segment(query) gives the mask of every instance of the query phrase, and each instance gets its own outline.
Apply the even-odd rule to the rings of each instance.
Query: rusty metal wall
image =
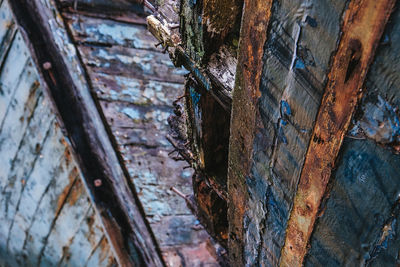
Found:
[[[115,266],[114,258],[81,179],[79,171],[66,141],[56,121],[48,100],[39,81],[39,77],[24,41],[13,20],[8,1],[2,1],[0,8],[0,203],[0,266],[47,266],[51,265],[76,266]]]

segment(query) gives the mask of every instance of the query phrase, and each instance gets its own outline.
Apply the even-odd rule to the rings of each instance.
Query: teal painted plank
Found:
[[[398,200],[400,184],[399,176],[400,170],[400,155],[394,155],[388,150],[379,146],[370,140],[362,140],[346,139],[341,151],[341,155],[337,170],[332,177],[333,183],[329,198],[325,204],[323,215],[317,221],[310,243],[311,247],[305,262],[305,266],[361,266],[371,259],[376,242],[381,238],[383,227],[391,216],[392,211]],[[388,236],[388,241],[398,243],[397,234],[398,230],[393,228],[394,239]],[[388,261],[386,266],[395,266],[396,262]],[[390,256],[397,258],[397,250],[395,254]],[[387,250],[383,246],[382,251]]]
[[[0,5],[0,64],[1,66],[6,56],[8,51],[16,32],[17,27],[13,19],[11,11],[9,6],[8,1],[3,1]]]
[[[186,70],[174,68],[174,67],[167,54],[157,53],[150,51],[138,49],[121,47],[113,47],[109,48],[105,47],[87,46],[80,46],[79,49],[83,56],[83,60],[86,65],[90,67],[93,72],[98,72],[113,75],[121,75],[139,79],[146,79],[160,81],[164,82],[183,83],[183,76],[186,72]]]
[[[140,49],[146,49],[156,51],[161,51],[154,46],[158,42],[147,29],[146,25],[117,22],[114,20],[110,20],[87,17],[80,15],[72,15],[68,17],[68,24],[76,41],[85,44],[91,44],[91,43],[99,45],[103,44],[107,46],[115,45]]]
[[[378,266],[396,266],[400,263],[398,253],[400,249],[398,221],[399,217],[399,187],[400,157],[396,147],[400,139],[400,125],[398,111],[400,104],[400,92],[399,88],[400,74],[399,52],[400,46],[400,11],[396,8],[389,21],[377,51],[376,55],[365,82],[366,91],[353,118],[353,127],[349,132],[338,158],[336,171],[331,178],[332,182],[330,195],[326,200],[322,217],[318,220],[310,243],[311,247],[305,265],[310,266],[344,265],[353,266],[357,265]]]
[[[23,71],[26,66],[29,57],[29,53],[27,48],[21,36],[18,32],[2,67],[0,70],[0,122],[3,122],[7,109],[10,103],[14,93],[15,89],[21,78],[20,76],[23,75]]]
[[[82,223],[80,228],[72,238],[68,246],[63,250],[63,255],[61,263],[60,261],[60,266],[85,266],[86,262],[89,258],[96,246],[104,237],[103,230],[92,206],[90,211]]]
[[[59,215],[55,218],[55,222],[47,236],[43,240],[43,244],[40,248],[40,256],[37,266],[50,266],[61,261],[63,253],[63,247],[68,247],[70,241],[76,234],[90,213],[91,205],[90,201],[81,180],[78,180],[74,185]]]
[[[249,176],[247,180],[250,197],[244,221],[245,241],[245,250],[246,265],[260,265],[275,266],[279,264],[280,252],[284,241],[286,225],[308,146],[314,122],[325,86],[330,66],[329,61],[336,48],[340,35],[340,28],[342,16],[346,6],[346,0],[324,1],[284,1],[274,1],[264,52],[263,60],[264,64],[260,87],[261,96],[257,102],[259,115],[253,148],[253,165]]]
[[[102,73],[92,73],[91,77],[92,79],[93,85],[96,90],[97,97],[101,100],[122,102],[134,104],[142,106],[149,105],[172,106],[173,99],[176,99],[183,90],[183,85],[180,83],[170,83],[161,81],[137,79],[130,77],[114,75],[109,75]]]

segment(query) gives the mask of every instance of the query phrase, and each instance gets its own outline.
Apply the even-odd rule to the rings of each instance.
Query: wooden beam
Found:
[[[354,0],[350,4],[345,16],[342,29],[343,34],[329,74],[329,79],[318,114],[303,168],[286,232],[285,244],[282,250],[280,266],[301,266],[307,251],[307,247],[319,210],[320,204],[326,192],[327,185],[330,179],[333,168],[345,134],[358,101],[362,94],[362,86],[381,36],[396,1],[392,0],[377,1],[373,0]]]
[[[228,194],[229,198],[228,205],[229,239],[228,243],[231,266],[243,266],[243,219],[246,208],[246,202],[248,198],[246,186],[246,177],[249,176],[252,159],[252,153],[254,136],[257,120],[259,116],[256,106],[257,100],[261,95],[259,88],[262,71],[263,62],[262,62],[264,47],[267,36],[267,29],[271,13],[272,0],[245,0],[244,5],[240,37],[239,54],[234,91],[233,95],[228,167]]]
[[[104,227],[105,232],[120,266],[165,266],[161,254],[149,225],[145,218],[144,213],[131,180],[120,155],[116,153],[116,144],[102,114],[91,96],[89,82],[67,33],[54,2],[50,0],[8,0],[17,22],[30,48],[32,56],[37,66],[44,87],[57,112],[58,118],[71,144],[83,175],[83,181]]]

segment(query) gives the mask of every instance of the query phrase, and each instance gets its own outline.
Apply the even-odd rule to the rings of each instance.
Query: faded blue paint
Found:
[[[68,189],[72,186],[71,182],[81,178],[77,169],[77,165],[69,151],[67,143],[58,125],[49,102],[43,93],[43,88],[39,82],[39,76],[28,49],[21,35],[16,29],[7,1],[0,1],[0,82],[2,94],[0,94],[0,254],[0,266],[22,266],[27,265],[38,266],[40,257],[44,266],[57,265],[68,249],[72,239],[81,244],[79,252],[70,250],[68,255],[85,263],[91,255],[97,240],[103,235],[102,227],[94,213],[87,216],[82,207],[92,207],[84,187],[79,196],[82,201],[76,204],[71,196],[67,197]],[[84,230],[81,221],[90,220],[97,230],[91,233]],[[112,251],[100,256],[108,260],[113,258]],[[65,197],[69,205],[62,201]],[[65,46],[66,51],[72,46]],[[87,240],[96,241],[89,244]],[[60,218],[57,213],[64,214]],[[109,248],[106,240],[105,246]],[[103,262],[101,266],[107,266]],[[55,25],[53,20],[50,24]],[[8,54],[3,52],[9,50]]]
[[[390,103],[386,101],[378,94],[377,98],[370,102],[365,103],[362,108],[363,110],[363,117],[360,119],[359,124],[360,129],[365,133],[367,137],[384,144],[400,141],[400,121],[395,109]]]

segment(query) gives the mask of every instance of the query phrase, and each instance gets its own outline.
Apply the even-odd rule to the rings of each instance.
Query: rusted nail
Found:
[[[98,179],[94,180],[94,183],[95,187],[100,187],[102,184],[102,180],[101,179]]]
[[[52,64],[50,62],[47,62],[43,63],[43,68],[46,70],[48,70],[52,68]]]
[[[175,187],[171,187],[170,190],[174,192],[181,197],[185,199],[187,198],[187,196],[176,188]]]

